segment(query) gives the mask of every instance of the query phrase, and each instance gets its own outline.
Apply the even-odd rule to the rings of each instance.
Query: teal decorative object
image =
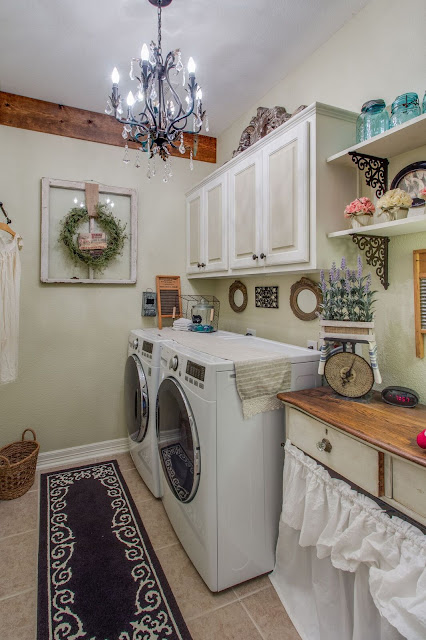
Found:
[[[402,94],[396,98],[392,104],[390,122],[390,127],[392,128],[422,114],[419,102],[419,98],[417,93],[412,92],[410,93]]]
[[[358,143],[365,141],[375,136],[388,130],[390,126],[389,116],[383,99],[375,99],[367,102],[362,105],[361,112],[357,119],[356,128],[356,139]]]

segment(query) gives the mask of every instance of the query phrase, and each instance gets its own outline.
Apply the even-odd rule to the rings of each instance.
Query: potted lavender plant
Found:
[[[347,266],[344,256],[338,269],[333,261],[327,280],[323,271],[321,271],[320,282],[323,298],[321,308],[320,323],[321,329],[320,338],[334,338],[338,340],[360,340],[370,341],[374,340],[374,316],[373,309],[375,292],[371,290],[371,274],[363,275],[362,259],[358,255],[357,264],[357,271],[352,271]]]

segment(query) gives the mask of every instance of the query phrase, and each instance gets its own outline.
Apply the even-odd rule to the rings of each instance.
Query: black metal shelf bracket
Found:
[[[376,268],[376,273],[385,290],[387,290],[389,286],[388,273],[388,246],[391,238],[384,236],[376,236],[360,234],[352,234],[352,239],[359,249],[365,251],[366,263]]]
[[[386,192],[388,180],[388,169],[389,161],[388,159],[351,151],[349,154],[353,162],[357,165],[358,169],[365,172],[365,176],[366,184],[371,187],[376,189],[376,196],[379,198]]]

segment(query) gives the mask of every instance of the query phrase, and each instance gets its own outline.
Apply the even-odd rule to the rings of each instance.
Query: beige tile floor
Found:
[[[300,639],[267,576],[262,576],[220,593],[211,593],[197,573],[175,535],[160,501],[153,498],[134,467],[131,457],[127,453],[116,457],[139,511],[152,543],[194,640],[296,640]],[[36,640],[38,505],[39,482],[37,478],[32,490],[20,498],[12,501],[0,501],[0,640]],[[98,458],[86,462],[93,462],[102,460]]]

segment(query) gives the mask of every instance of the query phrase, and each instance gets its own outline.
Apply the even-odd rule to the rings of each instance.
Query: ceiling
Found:
[[[370,0],[175,0],[163,10],[163,52],[180,47],[184,64],[192,54],[197,66],[196,77],[203,90],[203,102],[208,111],[210,124],[210,135],[218,135],[323,43]],[[112,67],[117,66],[123,81],[119,86],[123,96],[133,85],[128,76],[130,58],[139,56],[142,43],[156,39],[156,9],[146,0],[15,0],[2,0],[0,10],[0,90],[103,113],[111,84]]]

